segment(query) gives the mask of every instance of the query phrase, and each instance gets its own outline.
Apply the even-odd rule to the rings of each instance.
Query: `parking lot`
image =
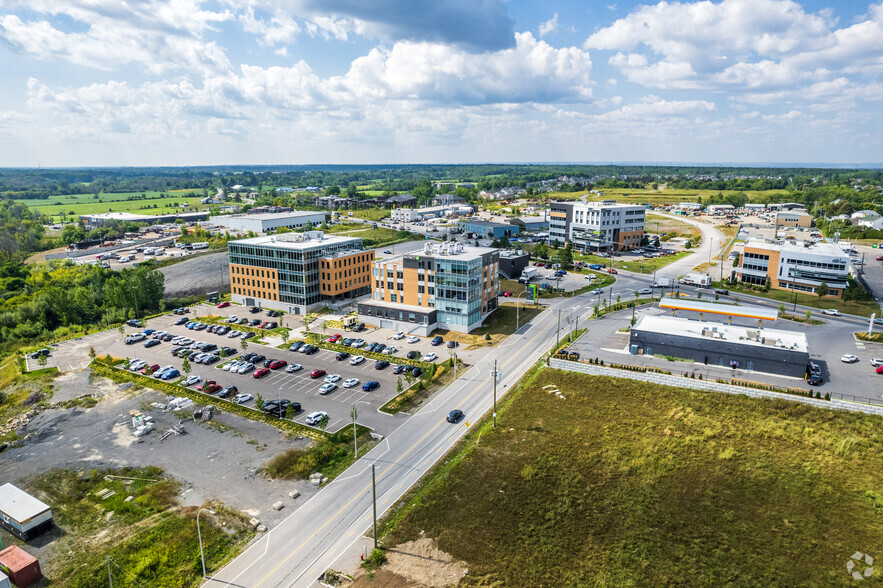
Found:
[[[434,351],[439,357],[437,363],[446,360],[452,351],[443,346],[432,346],[429,338],[422,338],[416,343],[407,343],[407,339],[393,340],[394,332],[386,329],[372,329],[355,334],[336,329],[327,329],[324,338],[339,333],[347,337],[360,337],[369,342],[380,342],[398,347],[398,352],[389,358],[391,364],[383,370],[375,369],[375,360],[368,359],[359,365],[352,365],[349,360],[360,354],[360,349],[350,349],[351,356],[341,361],[336,360],[337,352],[322,349],[311,355],[290,351],[287,347],[298,339],[296,332],[282,350],[274,346],[283,344],[280,338],[267,336],[267,345],[254,344],[250,339],[244,353],[241,347],[241,339],[210,333],[206,330],[196,331],[173,323],[180,317],[170,314],[150,320],[142,327],[235,349],[235,353],[210,366],[191,362],[191,375],[198,375],[204,380],[215,380],[220,387],[236,386],[239,393],[260,394],[265,401],[279,397],[300,403],[303,409],[293,419],[303,425],[307,415],[315,411],[326,411],[329,416],[327,431],[335,431],[351,422],[352,405],[358,405],[358,421],[384,435],[392,431],[406,414],[393,416],[377,412],[378,408],[397,394],[397,382],[401,376],[393,373],[397,358],[401,358],[410,350],[418,351],[421,356]],[[173,366],[183,373],[182,358],[171,356],[171,350],[177,346],[167,341],[146,349],[144,343],[153,338],[127,345],[116,329],[59,344],[48,359],[46,366],[58,365],[62,369],[81,367],[88,359],[88,347],[94,347],[97,354],[144,360],[150,365]],[[286,372],[286,366],[271,371],[263,377],[255,379],[254,374],[264,364],[256,362],[255,369],[245,374],[231,373],[222,369],[224,364],[252,351],[269,358],[302,365],[303,369],[293,373]],[[251,315],[246,308],[234,305],[221,309],[206,304],[192,308],[187,318],[193,320],[210,315],[228,317],[233,316],[281,321],[287,326],[296,327],[297,317],[270,318],[263,312]],[[340,375],[336,389],[324,395],[318,390],[325,382],[324,376],[313,379],[309,374],[316,369],[325,370],[327,375]],[[369,381],[378,381],[379,387],[371,391],[362,391],[362,384]],[[358,385],[344,389],[343,382],[350,378],[358,379]],[[126,327],[125,336],[139,332],[142,328]],[[28,359],[30,370],[38,367],[36,360]],[[252,399],[244,404],[253,408],[256,402]]]

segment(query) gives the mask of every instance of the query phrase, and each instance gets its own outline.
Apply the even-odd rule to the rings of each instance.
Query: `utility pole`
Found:
[[[497,381],[498,377],[497,364],[497,360],[495,359],[494,363],[493,382],[494,380],[493,393],[493,426],[496,427],[496,416],[497,412],[496,407],[496,403]]]
[[[109,584],[110,588],[113,588],[112,577],[110,562],[109,556],[106,556],[106,561],[108,573]]]
[[[560,343],[560,323],[561,309],[559,308],[557,323],[556,336],[556,347],[557,349],[557,345]],[[495,372],[496,370],[496,360],[495,362]]]
[[[373,506],[373,529],[374,545],[374,549],[377,549],[378,545],[377,540],[377,529],[376,496],[376,487],[375,470],[375,466],[373,463],[371,468],[372,474],[372,484]]]
[[[354,459],[358,460],[357,436],[356,421],[358,413],[356,405],[354,404],[352,409],[351,414],[353,421],[354,443]]]

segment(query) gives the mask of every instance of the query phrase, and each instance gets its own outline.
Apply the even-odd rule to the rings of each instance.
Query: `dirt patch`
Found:
[[[348,584],[343,584],[349,588],[421,588],[426,585],[417,583],[384,568],[374,572],[373,576],[369,578],[364,573]]]
[[[378,585],[398,588],[416,586],[438,588],[456,585],[467,571],[462,563],[454,561],[450,555],[438,549],[433,539],[423,538],[395,546],[386,552],[387,562],[381,569],[375,572],[372,580],[360,574],[352,584],[354,586],[378,586],[377,582],[383,572],[383,583]]]

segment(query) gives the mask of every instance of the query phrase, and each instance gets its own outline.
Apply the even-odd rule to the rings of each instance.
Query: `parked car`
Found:
[[[180,376],[180,371],[174,368],[164,372],[161,377],[162,380],[170,380],[176,377]]]
[[[412,374],[415,378],[421,376],[423,373],[423,369],[418,366],[416,366],[412,368],[411,372]]]
[[[230,306],[230,302],[225,301],[220,303],[217,306],[217,308],[225,308]]]
[[[151,374],[160,368],[159,364],[151,364],[143,367],[140,372],[143,375],[149,375]]]
[[[420,353],[415,350],[411,350],[413,351],[409,351],[406,355],[407,359],[416,359],[419,357]]]
[[[451,423],[455,423],[459,421],[463,416],[463,412],[459,408],[454,410],[450,411],[446,418],[447,422]]]
[[[345,388],[351,388],[356,386],[359,384],[359,380],[356,378],[348,378],[343,382],[342,386]]]
[[[236,395],[238,392],[238,388],[235,386],[229,386],[224,388],[217,393],[220,398],[228,398],[231,394]]]
[[[403,331],[398,331],[394,334],[393,338],[396,340],[399,340],[405,337],[405,335]]]
[[[443,337],[439,336],[435,336],[431,341],[431,345],[436,346],[443,345],[444,341]]]
[[[350,359],[350,364],[354,366],[360,365],[362,363],[366,361],[366,357],[359,355],[355,356]]]
[[[314,379],[321,377],[323,377],[326,375],[326,371],[323,369],[315,369],[310,373],[310,377]]]
[[[257,370],[252,374],[253,378],[258,379],[262,378],[271,373],[270,369],[266,368],[261,368]]]
[[[131,371],[136,371],[142,368],[147,365],[147,361],[138,359],[131,361],[128,365],[128,369]]]
[[[133,344],[142,341],[147,337],[142,333],[136,333],[126,337],[125,342],[127,344]]]
[[[248,373],[256,368],[254,364],[250,362],[246,362],[246,363],[239,368],[238,367],[237,373],[239,374],[243,374]]]
[[[400,374],[404,372],[406,368],[406,366],[401,364],[397,364],[393,367],[392,372],[394,374]]]
[[[260,308],[254,306],[249,308],[249,312],[253,314],[259,313],[260,312]]]
[[[362,390],[365,391],[372,391],[380,387],[380,386],[379,382],[375,381],[368,381],[362,386]]]
[[[174,325],[179,326],[184,324],[189,321],[186,317],[182,316],[181,316],[173,322]]]
[[[306,343],[303,341],[295,341],[289,348],[290,351],[296,352],[300,350]]]
[[[883,366],[883,358],[872,358],[870,362],[872,366],[877,367]]]
[[[200,382],[197,386],[197,390],[202,391],[204,391],[207,386],[211,385],[215,385],[217,383],[213,380],[207,380],[203,382]]]
[[[317,411],[310,414],[306,417],[305,421],[307,425],[316,425],[328,418],[328,414],[323,411]]]
[[[366,341],[364,339],[360,338],[359,339],[355,339],[350,345],[350,346],[355,348],[359,348],[365,345]]]
[[[375,364],[375,369],[380,370],[384,369],[390,365],[390,362],[386,360],[378,360]]]
[[[407,342],[412,344],[414,343],[418,343],[420,342],[420,338],[416,336],[410,336],[409,338],[408,336]]]
[[[336,354],[335,359],[338,361],[342,361],[350,357],[350,354],[347,352],[340,352]]]
[[[338,388],[337,384],[333,383],[324,383],[319,389],[319,393],[323,395],[328,394]]]
[[[423,361],[427,362],[431,362],[436,360],[438,357],[436,353],[431,352],[423,357]]]
[[[280,360],[276,359],[278,360],[273,360],[267,367],[272,370],[280,369],[281,368],[286,366],[288,362],[284,360]]]
[[[293,364],[289,364],[286,368],[286,372],[289,373],[294,373],[303,369],[303,366],[299,364],[295,363]]]
[[[315,346],[311,345],[308,345],[304,348],[302,348],[302,352],[307,355],[312,355],[318,352],[319,348]]]
[[[333,344],[338,342],[342,337],[340,334],[335,334],[330,337],[327,340],[328,343],[332,343]]]
[[[243,404],[253,399],[253,395],[246,393],[237,394],[234,398],[234,401],[238,404]]]
[[[807,379],[807,383],[810,385],[821,385],[823,382],[823,377],[819,374],[811,374]]]
[[[454,340],[449,340],[446,346],[446,347],[450,349],[456,348],[458,346],[458,342]]]

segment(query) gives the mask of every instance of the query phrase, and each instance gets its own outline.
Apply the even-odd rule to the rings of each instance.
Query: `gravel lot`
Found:
[[[194,294],[202,294],[212,291],[224,292],[229,290],[230,285],[229,281],[228,258],[227,251],[202,255],[159,269],[165,277],[165,297],[179,297]]]

